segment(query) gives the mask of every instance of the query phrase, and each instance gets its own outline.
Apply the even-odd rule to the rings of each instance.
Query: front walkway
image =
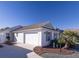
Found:
[[[32,53],[28,53],[27,56],[29,58],[44,58],[38,55],[34,52],[30,52]]]

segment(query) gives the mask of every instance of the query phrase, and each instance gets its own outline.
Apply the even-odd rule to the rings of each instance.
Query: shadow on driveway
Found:
[[[79,52],[79,44],[76,44],[74,48],[75,49],[71,49],[77,52]]]
[[[32,52],[32,51],[21,47],[15,46],[4,45],[4,47],[2,48],[0,48],[0,58],[26,58],[28,53]]]

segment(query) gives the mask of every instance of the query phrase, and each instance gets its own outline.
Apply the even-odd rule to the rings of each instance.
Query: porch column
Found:
[[[25,44],[26,43],[25,40],[26,42],[25,37],[25,32],[24,34],[23,43]]]

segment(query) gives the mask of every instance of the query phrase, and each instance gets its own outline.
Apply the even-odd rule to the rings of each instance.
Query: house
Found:
[[[7,36],[9,32],[9,28],[3,28],[5,29],[0,29],[0,43],[4,43],[6,40],[6,36]]]
[[[45,46],[49,45],[51,40],[58,39],[60,34],[60,30],[54,28],[51,23],[47,21],[47,22],[40,23],[27,26],[23,26],[23,27],[14,31],[13,30],[14,35],[14,39],[16,43],[18,43],[27,44],[25,45],[29,44],[35,47],[36,46]]]
[[[13,36],[14,38],[12,31],[13,31],[22,27],[23,26],[16,26],[11,28],[9,27],[8,27],[0,29],[0,43],[5,43],[6,40],[7,42],[7,36],[9,36],[11,41],[12,39],[13,41]]]

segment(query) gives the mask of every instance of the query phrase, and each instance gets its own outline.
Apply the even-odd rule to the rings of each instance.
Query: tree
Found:
[[[77,37],[79,37],[76,32],[70,31],[64,31],[62,34],[61,39],[62,37],[65,41],[65,46],[62,48],[68,48],[73,45],[75,44],[75,39],[76,41]]]

